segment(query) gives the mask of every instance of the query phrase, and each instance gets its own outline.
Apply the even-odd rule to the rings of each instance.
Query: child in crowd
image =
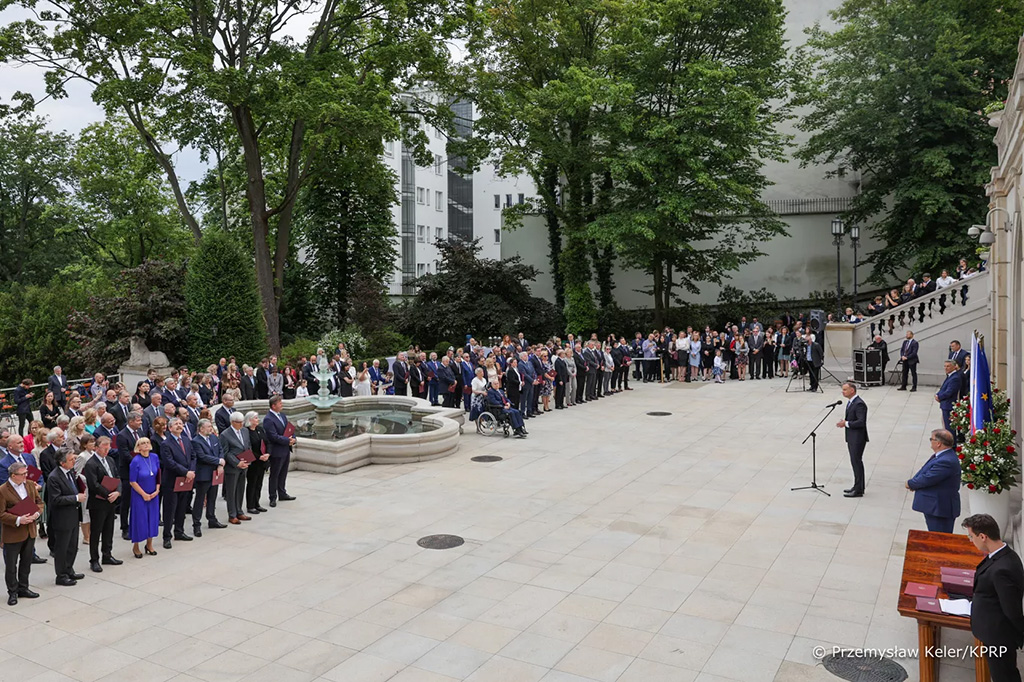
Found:
[[[388,371],[385,377],[385,381],[379,386],[379,394],[395,396],[395,391],[393,383],[393,372]]]
[[[296,398],[304,398],[309,396],[307,385],[307,380],[301,380],[296,390]]]
[[[716,349],[713,367],[713,374],[715,383],[724,383],[723,377],[725,365],[721,349]]]

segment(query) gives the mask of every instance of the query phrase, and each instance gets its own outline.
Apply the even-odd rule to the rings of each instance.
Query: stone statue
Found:
[[[165,353],[158,351],[150,351],[146,345],[144,339],[133,337],[130,340],[130,357],[125,364],[129,366],[138,367],[144,366],[158,368],[168,367],[170,363]]]

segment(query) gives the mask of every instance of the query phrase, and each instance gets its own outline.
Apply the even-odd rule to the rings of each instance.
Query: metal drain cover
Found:
[[[645,413],[649,416],[655,416],[659,417],[664,416],[669,416],[673,414],[671,412],[657,411],[652,411]]]
[[[471,457],[471,461],[478,462],[495,462],[504,460],[502,457],[494,455],[483,455],[479,456]]]
[[[865,656],[856,656],[853,651],[844,651],[837,654],[828,654],[822,659],[822,663],[826,670],[838,677],[853,682],[902,682],[908,679],[908,674],[902,666],[889,658]]]
[[[417,541],[417,545],[423,548],[441,550],[453,548],[463,545],[465,541],[462,537],[454,535],[442,534],[424,536]]]

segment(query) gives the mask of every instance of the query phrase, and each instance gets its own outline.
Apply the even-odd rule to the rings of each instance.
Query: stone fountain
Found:
[[[313,373],[318,379],[320,388],[316,396],[310,395],[307,399],[314,406],[315,416],[313,430],[318,439],[329,440],[333,437],[336,427],[333,418],[333,406],[341,400],[340,396],[331,395],[328,387],[330,379],[334,377],[334,372],[330,370],[325,355],[319,354],[317,358],[317,369]]]

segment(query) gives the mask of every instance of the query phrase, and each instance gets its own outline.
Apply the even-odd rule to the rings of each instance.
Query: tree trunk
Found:
[[[673,282],[673,266],[671,260],[665,263],[666,270],[665,283],[663,295],[664,297],[663,308],[666,313],[671,309]]]
[[[565,292],[563,278],[560,267],[560,257],[562,250],[562,236],[557,215],[553,207],[547,206],[544,211],[548,230],[549,250],[549,260],[555,295],[555,302],[558,308],[564,310],[565,306]],[[547,164],[544,171],[543,180],[547,195],[552,197],[556,195],[558,179],[558,167],[554,164]]]
[[[663,325],[664,321],[663,291],[664,291],[664,274],[660,257],[654,259],[652,266],[653,284],[654,312],[654,326],[660,329]]]

